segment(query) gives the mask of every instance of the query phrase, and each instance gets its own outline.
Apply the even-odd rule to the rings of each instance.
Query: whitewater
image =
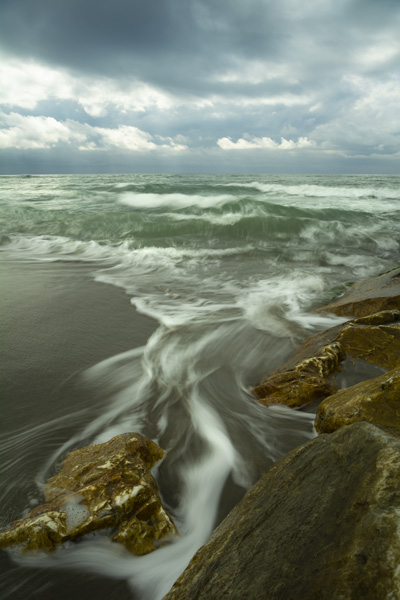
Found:
[[[14,426],[3,433],[0,449],[2,459],[1,524],[4,528],[15,515],[16,498],[26,511],[40,501],[40,489],[68,452],[84,445],[103,442],[120,433],[138,432],[153,439],[166,451],[166,457],[154,471],[163,501],[176,523],[181,535],[175,542],[144,557],[134,557],[100,535],[66,547],[49,558],[12,558],[11,575],[3,579],[4,598],[18,598],[15,580],[26,581],[24,596],[37,571],[54,582],[61,572],[64,583],[79,573],[90,578],[90,588],[99,600],[111,596],[102,585],[102,577],[127,583],[127,599],[160,600],[219,522],[266,469],[281,456],[315,435],[312,411],[260,406],[251,392],[252,387],[283,363],[308,336],[343,321],[336,316],[316,314],[313,309],[343,293],[354,281],[380,274],[400,264],[400,176],[180,175],[128,175],[2,176],[0,236],[2,263],[14,268],[51,264],[68,278],[67,266],[84,265],[86,278],[98,283],[99,298],[104,285],[124,291],[131,303],[132,316],[151,319],[154,324],[146,341],[71,375],[81,389],[90,390],[92,400],[69,413],[56,404],[42,413],[41,421],[19,423],[16,409]],[[53,583],[41,588],[40,597],[49,600],[55,596]],[[28,456],[36,453],[38,458],[32,471],[23,470]],[[19,386],[22,390],[24,366],[21,357]]]

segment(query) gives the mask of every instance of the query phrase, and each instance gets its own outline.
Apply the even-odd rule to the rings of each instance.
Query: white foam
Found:
[[[314,184],[300,184],[292,185],[270,184],[254,181],[249,183],[239,182],[241,183],[233,183],[221,184],[225,187],[240,187],[254,189],[264,193],[273,195],[277,194],[281,195],[296,196],[304,198],[310,197],[315,198],[338,198],[343,199],[347,198],[356,199],[376,199],[385,200],[400,199],[400,190],[394,188],[382,187],[366,188],[346,186],[326,186]]]
[[[162,194],[126,192],[119,196],[118,201],[123,204],[139,209],[170,208],[180,209],[187,208],[191,206],[198,206],[201,208],[207,208],[225,204],[236,200],[236,196],[226,195],[212,195],[208,196],[204,195],[190,195],[179,193],[168,193]]]
[[[79,569],[127,579],[144,600],[160,600],[186,566],[195,552],[208,538],[215,525],[221,496],[230,474],[239,487],[249,487],[254,481],[253,460],[268,457],[270,462],[292,446],[291,436],[305,440],[313,436],[311,416],[293,411],[274,411],[254,403],[238,384],[241,372],[260,355],[255,338],[257,334],[242,317],[242,311],[235,307],[236,315],[232,321],[215,314],[209,305],[204,308],[211,311],[201,324],[196,318],[170,328],[161,325],[148,341],[146,347],[108,359],[89,370],[88,377],[98,383],[104,395],[109,389],[117,391],[75,439],[92,439],[96,442],[105,441],[112,435],[126,431],[142,432],[149,421],[171,440],[175,462],[168,467],[169,450],[162,467],[179,479],[180,489],[179,505],[173,515],[181,535],[171,544],[143,557],[133,557],[117,546],[100,539],[74,547],[73,551],[61,552],[47,560],[50,566]],[[229,364],[233,386],[227,392],[228,398],[221,397],[221,390],[207,387],[208,378]],[[238,290],[232,282],[224,288],[228,300],[235,296]],[[69,509],[78,524],[83,517],[78,505]],[[182,299],[175,299],[174,311],[179,314]],[[122,504],[129,496],[120,496],[119,500]],[[175,411],[178,405],[181,409],[177,416]]]
[[[5,251],[14,259],[28,260],[46,262],[62,261],[85,262],[111,262],[124,255],[123,244],[113,247],[106,244],[101,244],[95,241],[83,241],[75,240],[62,236],[33,236],[25,235],[17,236],[11,234],[9,243],[2,246],[0,251]]]
[[[213,225],[217,225],[228,226],[236,224],[245,218],[253,218],[265,216],[265,212],[260,210],[254,210],[250,212],[225,212],[220,215],[209,213],[204,213],[201,215],[178,213],[168,213],[168,218],[174,221],[199,221],[211,223]]]
[[[154,270],[167,269],[174,273],[183,261],[186,267],[201,263],[206,259],[216,259],[249,253],[253,251],[253,247],[249,245],[245,247],[216,249],[210,248],[185,248],[148,246],[141,248],[135,247],[134,242],[125,241],[114,244],[101,243],[94,241],[80,241],[61,236],[35,236],[23,235],[19,236],[11,235],[7,243],[0,247],[0,251],[6,252],[11,258],[26,261],[54,262],[58,261],[89,262],[116,265],[116,269],[97,273],[96,280],[126,288],[127,283],[121,275],[126,267],[134,267],[138,270],[135,275],[149,274]],[[132,272],[128,276],[132,281]]]
[[[325,284],[322,275],[293,272],[290,277],[277,276],[264,280],[259,281],[237,299],[238,305],[255,328],[267,330],[277,337],[297,337],[302,334],[302,329],[311,329],[322,326],[329,327],[343,321],[343,319],[331,316],[324,316],[311,312],[307,312],[306,308],[318,294],[324,290]]]
[[[73,494],[67,498],[60,508],[60,510],[66,514],[66,524],[68,533],[83,523],[89,516],[89,511],[86,505],[81,503],[84,499],[84,497],[78,494]]]

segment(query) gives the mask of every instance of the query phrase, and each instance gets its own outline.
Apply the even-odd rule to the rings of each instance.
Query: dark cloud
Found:
[[[21,56],[32,56],[44,61],[73,69],[82,70],[110,75],[122,74],[164,84],[182,82],[186,79],[204,78],[218,64],[229,65],[235,55],[264,56],[275,49],[281,37],[276,29],[277,19],[269,3],[249,0],[245,3],[228,2],[224,0],[218,2],[191,0],[114,0],[110,2],[95,0],[36,0],[22,0],[18,2],[6,0],[1,7],[2,43],[10,51]]]
[[[397,151],[399,119],[395,106],[399,104],[400,0],[280,0],[71,0],[0,0],[0,38],[6,57],[51,67],[65,76],[72,91],[64,93],[56,82],[43,82],[43,98],[32,86],[32,102],[7,101],[4,111],[37,117],[46,116],[63,123],[72,121],[90,126],[117,130],[121,126],[136,127],[152,136],[185,137],[189,150],[202,146],[204,153],[178,159],[187,170],[209,151],[208,165],[214,165],[218,138],[229,138],[234,142],[247,134],[249,139],[267,137],[277,141],[308,137],[321,146],[356,156]],[[24,138],[24,126],[33,128],[33,123],[19,120],[16,131],[6,133],[7,140]],[[154,100],[146,91],[135,91],[134,81],[153,86],[164,98]],[[218,154],[221,168],[226,164],[241,164],[234,154],[220,150]],[[81,161],[100,165],[106,158],[87,152]],[[63,152],[75,164],[74,149],[63,147]],[[96,88],[96,81],[108,80],[106,91]],[[137,164],[145,168],[147,158],[136,158]],[[17,93],[24,85],[24,75],[15,87]],[[169,164],[164,157],[158,167]],[[256,154],[247,154],[257,164]],[[50,127],[49,123],[40,122],[40,127]],[[133,103],[137,92],[140,101]]]
[[[243,94],[256,96],[260,90],[246,83],[219,82],[218,77],[228,70],[234,70],[250,61],[258,61],[272,63],[290,66],[298,86],[315,88],[334,78],[355,70],[355,57],[377,37],[394,34],[399,23],[400,5],[397,1],[350,0],[301,3],[292,1],[248,0],[106,0],[3,0],[0,9],[3,45],[6,50],[21,57],[33,57],[46,63],[81,72],[112,77],[137,78],[172,91],[190,94],[218,93],[223,89],[225,94]],[[281,78],[279,82],[280,88],[293,89],[294,84]],[[268,82],[268,92],[273,88],[274,82]]]

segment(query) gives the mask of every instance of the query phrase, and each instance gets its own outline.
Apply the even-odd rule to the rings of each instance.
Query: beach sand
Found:
[[[21,432],[21,447],[14,446],[4,452],[4,464],[14,465],[2,474],[3,495],[2,526],[19,517],[36,491],[34,477],[51,453],[74,433],[74,420],[70,421],[51,435],[48,428],[42,438],[36,433],[29,447],[29,433],[41,425],[79,410],[87,403],[96,403],[98,391],[85,388],[80,374],[89,367],[111,356],[145,344],[157,325],[153,320],[137,313],[123,290],[94,281],[91,273],[95,270],[92,265],[76,263],[47,263],[5,261],[0,264],[0,349],[1,405],[2,409],[1,432],[5,444]],[[46,600],[95,597],[99,600],[107,598],[125,600],[133,597],[125,582],[87,574],[23,567],[15,564],[3,550],[0,554],[1,572],[0,583],[3,599],[40,598]]]
[[[1,427],[3,431],[43,422],[43,415],[48,420],[57,417],[66,407],[69,411],[79,409],[81,399],[66,394],[82,371],[106,358],[145,344],[157,325],[151,318],[138,314],[123,290],[104,284],[95,282],[92,278],[93,266],[76,263],[36,263],[2,262],[0,266],[0,337],[2,341],[0,348],[2,402],[3,416]]]

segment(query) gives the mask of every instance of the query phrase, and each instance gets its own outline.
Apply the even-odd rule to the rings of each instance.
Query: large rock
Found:
[[[399,524],[400,498],[400,439],[389,432],[367,423],[357,423],[329,435],[320,436],[294,450],[276,463],[246,495],[216,530],[207,544],[200,549],[164,600],[220,600],[225,597],[234,600],[266,598],[276,600],[394,600],[400,598],[400,547]]]
[[[368,362],[387,369],[391,369],[400,365],[400,310],[393,310],[391,311],[385,311],[368,316],[356,319],[345,324],[341,329],[340,333],[336,339],[340,342],[347,353],[354,358],[360,358]]]
[[[379,425],[400,429],[400,368],[396,368],[376,378],[362,382],[350,388],[342,389],[322,402],[318,408],[315,423],[316,431],[323,433],[330,433],[345,425],[361,421],[365,421]]]
[[[347,356],[355,359],[359,359],[386,369],[392,369],[400,365],[400,310],[391,310],[352,320],[317,334],[305,341],[294,356],[257,386],[253,390],[263,404],[270,405],[278,402],[295,408],[319,399],[321,400],[335,393],[335,374],[343,368],[341,364]]]
[[[381,366],[390,369],[400,365],[400,310],[392,310],[378,313],[364,317],[351,320],[314,335],[309,338],[301,345],[293,356],[281,367],[277,371],[291,369],[301,361],[311,357],[320,352],[326,346],[337,342],[341,344],[346,354],[354,358],[360,358],[372,364]]]
[[[347,293],[337,300],[316,310],[344,315],[361,317],[317,334],[304,342],[295,355],[252,390],[262,403],[268,406],[275,403],[280,403],[295,408],[326,397],[335,393],[335,374],[346,356],[359,359],[386,369],[392,369],[400,365],[400,268],[396,268],[386,274],[354,284]]]
[[[330,312],[339,315],[360,317],[387,310],[400,309],[400,268],[397,268],[385,274],[353,284],[351,288],[342,296],[329,304],[317,309],[318,312]]]
[[[64,461],[61,470],[45,484],[45,504],[36,507],[24,518],[14,523],[11,528],[0,533],[0,546],[17,546],[23,550],[51,550],[66,540],[73,540],[93,531],[112,529],[114,541],[121,542],[132,552],[139,555],[150,552],[158,546],[161,540],[177,534],[174,523],[162,505],[155,481],[149,469],[164,456],[164,451],[152,441],[138,434],[131,433],[118,436],[108,442],[79,449],[69,454]]]
[[[299,407],[316,400],[324,398],[334,393],[336,389],[328,378],[339,368],[339,363],[345,359],[345,353],[340,343],[333,343],[325,346],[315,353],[312,357],[304,359],[291,368],[276,371],[252,391],[259,397],[261,403],[267,406],[278,403],[287,405],[292,408]]]

